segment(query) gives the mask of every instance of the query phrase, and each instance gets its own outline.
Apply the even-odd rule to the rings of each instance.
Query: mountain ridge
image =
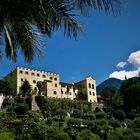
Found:
[[[97,94],[101,94],[100,93],[103,89],[104,88],[107,86],[111,86],[115,87],[119,89],[123,81],[124,80],[122,80],[115,78],[108,78],[108,79],[104,81],[100,84],[97,86]]]

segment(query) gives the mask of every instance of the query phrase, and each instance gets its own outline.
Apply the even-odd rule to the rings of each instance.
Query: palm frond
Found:
[[[30,62],[32,61],[35,54],[40,54],[40,50],[36,43],[37,43],[36,40],[36,39],[33,34],[31,30],[31,27],[29,23],[25,21],[19,22],[15,20],[15,21],[12,22],[13,31],[15,34],[15,42],[17,47],[22,51],[24,55],[25,61]]]
[[[45,5],[47,6],[43,8],[46,9],[46,13],[48,13],[48,20],[52,28],[52,30],[55,30],[63,28],[64,30],[64,34],[68,36],[69,37],[74,37],[76,39],[78,35],[82,30],[82,26],[77,20],[76,18],[75,20],[76,15],[74,14],[72,14],[73,7],[70,6],[66,4],[64,0],[51,0],[50,2]],[[48,7],[50,8],[47,8]]]
[[[48,20],[48,14],[50,13],[46,13],[44,10],[44,5],[43,7],[41,2],[40,4],[40,0],[38,1],[34,1],[33,5],[31,6],[32,20],[32,24],[36,25],[38,29],[38,31],[42,33],[47,35],[49,38],[51,35],[51,26]],[[49,8],[48,6],[47,9]]]
[[[72,6],[76,8],[74,9],[80,10],[81,14],[85,15],[90,13],[88,12],[93,9],[94,11],[94,9],[98,10],[96,9],[102,10],[108,13],[110,13],[117,14],[124,5],[125,1],[124,3],[124,0],[66,0],[67,3],[71,3],[71,5],[74,5]]]
[[[4,24],[5,39],[6,45],[5,50],[7,58],[8,57],[15,61],[16,61],[16,54],[15,45],[13,43],[13,38],[14,40],[13,34],[10,30],[10,26],[9,28],[8,24],[6,24],[8,25]]]
[[[5,51],[7,56],[15,61],[16,59],[17,49],[19,49],[23,52],[25,60],[25,61],[30,62],[33,60],[34,55],[40,55],[41,53],[41,49],[40,40],[34,32],[33,30],[36,29],[37,33],[40,34],[44,34],[50,37],[54,30],[63,29],[64,31],[64,35],[70,37],[74,37],[75,39],[78,37],[79,33],[83,31],[83,27],[77,19],[78,15],[82,14],[83,15],[87,15],[91,9],[99,9],[104,11],[108,13],[116,13],[123,4],[124,0],[0,0],[0,27],[3,31],[4,35],[4,37],[2,33],[2,37],[5,38],[6,45],[5,46]]]

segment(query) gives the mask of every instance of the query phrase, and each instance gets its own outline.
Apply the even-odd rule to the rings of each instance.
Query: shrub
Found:
[[[72,127],[68,127],[63,130],[68,133],[72,140],[76,140],[77,139],[77,135],[79,135],[79,133],[78,129]]]
[[[28,105],[23,103],[19,104],[14,108],[14,110],[17,114],[22,115],[26,113],[27,113],[27,112],[29,109]]]
[[[91,131],[87,129],[85,129],[81,130],[81,131],[77,137],[77,140],[99,140],[99,137],[91,132]]]
[[[130,129],[121,128],[117,128],[109,137],[109,139],[114,140],[133,140],[134,138],[134,134],[132,130]]]
[[[97,112],[96,115],[96,119],[106,119],[107,117],[106,113],[102,112]]]
[[[136,118],[133,122],[133,129],[136,133],[140,133],[140,118]]]
[[[95,128],[95,122],[90,120],[83,120],[82,123],[86,128],[91,129]]]
[[[96,126],[108,125],[107,124],[107,120],[103,119],[99,120],[96,120],[95,122]]]
[[[1,133],[0,134],[0,140],[14,140],[14,135],[12,133],[8,132],[3,132]]]
[[[114,128],[120,127],[121,125],[120,121],[119,121],[115,119],[111,119],[109,122],[109,125],[113,127]]]
[[[93,113],[85,113],[82,117],[82,119],[93,120],[97,119],[96,118],[95,114]]]
[[[124,111],[122,110],[116,110],[113,112],[113,116],[117,119],[121,121],[125,119],[126,116]]]
[[[134,140],[140,140],[140,133],[134,133]]]
[[[70,127],[81,127],[81,120],[79,119],[70,119],[67,121],[67,125]]]
[[[53,122],[53,119],[50,117],[49,117],[46,122],[49,126],[51,126]]]
[[[81,118],[82,114],[82,112],[80,110],[76,109],[74,109],[72,114],[71,115],[72,117],[77,118]]]
[[[49,139],[50,140],[70,140],[70,139],[69,135],[65,132],[61,130],[56,129],[58,128],[50,127],[47,131],[47,136]]]

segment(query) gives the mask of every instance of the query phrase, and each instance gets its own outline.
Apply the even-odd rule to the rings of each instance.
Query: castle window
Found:
[[[55,87],[57,87],[57,84],[55,84]]]
[[[36,82],[36,80],[33,80],[34,85]]]
[[[28,72],[26,70],[25,74],[28,75]]]
[[[92,89],[94,89],[94,84],[92,84]]]
[[[40,76],[37,72],[37,76],[39,77]]]
[[[91,84],[89,82],[89,88],[91,88]]]
[[[41,77],[45,78],[47,76],[44,75]]]
[[[19,73],[22,74],[24,72],[20,70]]]
[[[60,92],[63,94],[63,91]]]
[[[54,78],[55,81],[57,81],[57,78]]]
[[[22,83],[23,82],[23,78],[21,78]]]
[[[71,95],[71,91],[69,94]]]
[[[50,81],[51,80],[54,78],[50,77]]]
[[[91,91],[89,93],[91,96]]]
[[[83,88],[85,88],[85,85],[83,83]]]
[[[36,75],[34,74],[36,73],[31,73],[32,76]]]
[[[55,90],[54,92],[55,96],[57,93]]]
[[[95,96],[95,93],[93,91],[93,96]]]
[[[83,85],[79,85],[79,88],[83,87],[81,86]]]

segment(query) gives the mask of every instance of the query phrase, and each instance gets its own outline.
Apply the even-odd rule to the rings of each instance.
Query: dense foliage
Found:
[[[124,81],[120,89],[121,93],[123,96],[124,104],[124,108],[126,112],[128,112],[134,109],[136,109],[138,112],[140,108],[140,78],[134,77],[136,78],[127,79],[129,80]]]
[[[104,102],[105,100],[103,112],[99,110],[93,110],[92,104],[85,101],[81,101],[65,99],[48,98],[44,96],[36,96],[35,100],[40,110],[39,112],[35,111],[31,111],[31,102],[32,100],[30,95],[24,96],[24,94],[19,95],[15,97],[13,102],[11,98],[6,97],[2,107],[6,108],[6,112],[0,113],[0,138],[2,137],[3,140],[20,140],[24,139],[31,140],[140,140],[140,121],[139,102],[137,102],[139,96],[139,78],[135,78],[133,79],[125,80],[122,85],[119,91],[113,87],[109,86],[104,89],[102,95]],[[129,100],[125,101],[127,94]],[[126,110],[126,106],[129,107]]]
[[[15,90],[13,86],[12,85],[11,81],[7,80],[0,80],[0,95],[1,93],[7,96],[10,95],[15,95]]]

